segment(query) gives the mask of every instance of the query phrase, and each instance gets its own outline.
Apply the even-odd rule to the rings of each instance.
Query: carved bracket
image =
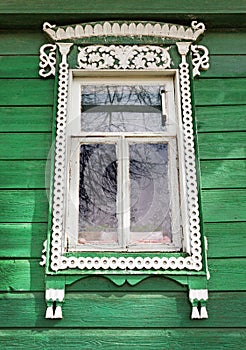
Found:
[[[39,68],[40,66],[39,74],[41,77],[46,78],[52,75],[55,75],[56,61],[56,45],[54,44],[44,44],[40,49],[40,59]]]
[[[192,55],[193,73],[193,77],[201,75],[200,74],[200,70],[208,70],[209,68],[209,52],[207,48],[205,46],[201,45],[192,45],[191,47]]]
[[[46,299],[47,307],[46,311],[45,318],[52,319],[61,319],[62,317],[62,304],[64,300],[64,297],[65,293],[64,289],[47,289],[46,292]]]
[[[192,311],[191,318],[194,319],[204,319],[208,318],[208,315],[206,307],[206,302],[208,298],[208,290],[206,289],[190,289],[189,294],[189,298],[192,305]]]

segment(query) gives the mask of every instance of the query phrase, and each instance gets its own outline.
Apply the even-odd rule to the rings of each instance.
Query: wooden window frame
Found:
[[[192,21],[191,27],[157,22],[147,22],[111,21],[62,26],[52,25],[45,21],[43,29],[54,44],[44,44],[40,49],[40,77],[47,78],[54,75],[57,83],[55,116],[56,120],[54,158],[52,168],[54,172],[50,188],[50,212],[47,241],[44,245],[41,265],[46,265],[46,318],[62,318],[62,304],[64,300],[65,286],[87,276],[98,275],[106,277],[116,284],[121,286],[126,280],[132,286],[149,276],[156,275],[170,278],[177,282],[189,286],[189,298],[192,305],[191,319],[207,318],[206,303],[208,298],[207,283],[209,276],[206,253],[207,249],[206,238],[200,230],[200,217],[195,153],[194,148],[195,137],[193,127],[193,96],[191,86],[192,77],[200,76],[200,71],[209,69],[208,48],[196,44],[197,39],[205,30],[205,24]],[[112,76],[118,70],[128,74],[131,70],[138,74],[141,70],[146,77],[154,72],[174,77],[174,88],[177,114],[181,121],[179,131],[179,163],[182,158],[180,171],[184,175],[180,185],[182,213],[189,220],[183,220],[183,252],[139,252],[123,253],[119,258],[119,252],[85,252],[66,252],[66,243],[64,225],[66,215],[64,210],[66,206],[65,197],[66,180],[67,132],[71,126],[67,124],[68,113],[67,106],[70,94],[68,85],[72,74],[97,76],[101,68],[104,75]]]
[[[122,72],[117,70],[106,75],[104,71],[99,71],[96,77],[89,72],[85,73],[81,71],[72,71],[70,74],[68,113],[67,144],[68,144],[67,159],[67,185],[65,190],[66,204],[66,212],[64,220],[66,223],[64,240],[68,243],[66,247],[64,243],[65,252],[80,251],[115,251],[119,252],[148,251],[152,252],[157,251],[167,252],[184,250],[180,240],[188,241],[182,237],[182,233],[181,216],[183,221],[189,219],[185,215],[184,208],[180,207],[179,193],[180,183],[182,180],[184,168],[182,160],[181,143],[179,139],[180,135],[179,131],[180,119],[176,112],[175,103],[175,98],[179,98],[179,96],[174,96],[174,81],[173,76],[154,71],[146,77],[144,71],[134,72]],[[78,144],[85,143],[115,143],[122,158],[124,165],[120,164],[122,176],[118,177],[119,183],[123,184],[120,192],[124,193],[125,201],[118,210],[124,215],[120,218],[119,229],[120,241],[119,245],[114,244],[106,249],[106,246],[102,244],[102,247],[92,248],[88,245],[77,245],[76,240],[78,229],[78,208],[79,204],[78,193],[79,181]],[[132,142],[153,143],[160,142],[169,144],[169,166],[170,198],[172,218],[172,227],[173,243],[168,245],[139,245],[132,249],[125,249],[126,241],[129,236],[128,222],[129,220],[129,181],[127,170],[128,166],[127,162],[129,155],[125,147]],[[167,130],[160,132],[78,132],[81,128],[80,103],[82,85],[99,85],[103,83],[113,85],[133,85],[137,84],[152,85],[156,84],[164,85],[166,93]],[[186,195],[181,194],[183,202]],[[178,177],[178,169],[180,169]],[[178,155],[178,148],[180,151]]]

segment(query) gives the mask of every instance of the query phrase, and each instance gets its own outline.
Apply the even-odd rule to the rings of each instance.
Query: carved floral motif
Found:
[[[131,46],[113,46],[115,45],[108,46],[99,45],[95,46],[89,46],[82,48],[79,47],[78,62],[78,68],[87,69],[152,69],[161,68],[163,69],[170,68],[171,60],[168,50],[170,48],[163,48],[156,46],[139,46],[135,45]]]

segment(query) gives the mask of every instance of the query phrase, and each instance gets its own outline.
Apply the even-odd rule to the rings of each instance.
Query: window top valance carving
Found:
[[[74,41],[80,40],[79,39],[107,37],[141,37],[158,38],[164,41],[168,39],[173,41],[184,40],[195,41],[205,30],[205,25],[196,21],[192,21],[190,27],[181,25],[158,22],[153,22],[137,21],[133,22],[125,21],[109,21],[105,22],[95,22],[64,26],[60,26],[52,25],[47,22],[44,23],[43,28],[44,32],[48,34],[53,41],[67,40]]]

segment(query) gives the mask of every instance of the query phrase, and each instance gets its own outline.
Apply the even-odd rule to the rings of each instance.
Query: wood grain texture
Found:
[[[92,350],[96,349],[101,350],[127,350],[131,349],[138,350],[157,350],[164,349],[177,350],[196,349],[200,348],[208,350],[235,350],[240,349],[246,340],[246,332],[242,329],[226,329],[222,328],[216,329],[191,329],[187,328],[179,329],[137,329],[133,330],[129,329],[120,330],[114,329],[103,330],[97,329],[77,330],[71,329],[65,330],[49,330],[44,328],[37,330],[4,330],[0,331],[0,346],[5,350],[20,350],[27,349],[38,350],[42,349],[49,350],[71,349]]]
[[[246,289],[246,281],[245,277],[246,265],[246,258],[228,259],[209,259],[208,264],[209,270],[211,277],[208,283],[208,287],[209,291],[234,291],[238,290],[245,291]]]
[[[57,2],[54,0],[47,0],[33,4],[32,0],[26,0],[22,7],[17,0],[9,0],[8,4],[2,3],[0,5],[0,11],[4,14],[16,13],[39,14],[43,12],[46,13],[63,13],[67,14],[72,13],[92,13],[96,10],[100,13],[104,13],[110,9],[113,12],[117,11],[128,15],[140,11],[142,14],[151,12],[160,14],[162,13],[185,13],[189,12],[196,13],[231,13],[231,2],[228,0],[223,0],[215,3],[210,1],[206,3],[206,7],[204,7],[204,2],[201,0],[197,0],[195,4],[191,1],[184,2],[181,0],[176,0],[170,3],[168,0],[156,0],[154,4],[148,0],[142,0],[140,4],[138,1],[132,1],[127,5],[123,0],[119,0],[116,4],[113,0],[102,1],[104,0],[95,0],[92,5],[84,0],[72,0],[68,3],[62,2],[68,6],[57,6]],[[246,13],[246,4],[243,2],[238,2],[233,5],[233,13]]]
[[[207,46],[211,55],[217,54],[222,55],[241,55],[246,54],[246,30],[238,31],[235,34],[235,30],[227,31],[229,30],[223,30],[219,29],[219,30],[210,31],[208,30],[200,42],[203,45]]]
[[[201,173],[201,185],[203,189],[228,188],[246,188],[246,160],[214,160],[212,161],[203,161],[200,163]]]
[[[3,31],[0,33],[1,43],[0,51],[0,55],[38,55],[40,47],[44,44],[47,43],[47,39],[41,30],[37,30],[33,31],[27,30],[13,30],[8,31]]]
[[[0,291],[4,292],[13,291],[24,291],[28,292],[35,291],[43,291],[44,285],[44,269],[39,266],[40,259],[36,260],[21,259],[21,260],[10,259],[6,260],[2,259],[0,270]],[[136,286],[130,287],[127,283],[122,287],[118,287],[101,277],[95,277],[83,279],[67,288],[68,291],[79,292],[91,291],[96,293],[105,292],[153,292],[157,292],[161,293],[165,291],[187,291],[187,288],[167,279],[164,277],[152,277],[143,281]],[[245,259],[241,258],[234,258],[220,259],[209,259],[209,269],[211,276],[209,283],[209,291],[245,291],[246,287],[245,275],[246,263]],[[40,246],[40,258],[41,256],[42,243]]]
[[[208,239],[208,256],[211,258],[220,258],[241,257],[245,257],[245,245],[241,243],[246,241],[246,222],[229,222],[227,223],[204,223],[204,233]]]
[[[238,106],[217,106],[197,107],[195,113],[195,119],[197,124],[198,132],[213,132],[220,131],[220,132],[227,131],[246,131],[246,105],[240,105]]]
[[[44,284],[44,270],[39,264],[39,260],[32,261],[24,260],[1,260],[0,267],[0,274],[1,278],[0,285],[0,291],[7,291],[11,292],[16,291],[43,291],[45,287]]]
[[[37,51],[37,56],[0,56],[0,78],[39,78],[39,58],[38,53]]]
[[[51,144],[51,133],[1,133],[0,136],[1,151],[0,155],[0,159],[5,160],[32,160],[39,159],[46,160],[49,155]]]
[[[47,229],[47,223],[31,223],[15,224],[11,223],[9,224],[0,224],[0,240],[1,252],[0,257],[28,258],[29,257],[39,259],[41,255],[42,243],[46,239]],[[208,254],[210,258],[216,258],[245,257],[245,247],[242,243],[246,238],[246,222],[230,222],[226,223],[204,223],[204,233],[207,237],[209,246]]]
[[[226,79],[202,79],[194,81],[195,105],[197,106],[220,105],[231,105],[246,104],[246,78],[228,78]]]
[[[53,105],[53,98],[54,80],[32,79],[0,79],[0,106],[38,106]]]
[[[53,111],[52,107],[36,107],[30,106],[32,107],[0,107],[1,123],[0,128],[0,132],[50,132],[52,125]]]
[[[246,221],[246,190],[226,190],[202,190],[202,207],[203,217],[205,222],[231,222]]]
[[[50,161],[42,160],[31,160],[27,161],[21,160],[8,160],[4,161],[0,161],[0,188],[5,189],[9,188],[10,189],[36,189],[34,188],[40,189],[49,188],[50,170]]]
[[[22,223],[41,222],[47,222],[48,216],[48,201],[47,192],[44,190],[2,190],[0,193],[0,209],[1,215],[0,219],[2,223],[16,223],[18,222]]]
[[[246,292],[211,292],[209,296],[208,308],[209,318],[198,321],[190,320],[190,305],[187,297],[187,293],[181,292],[143,293],[118,293],[114,292],[106,293],[67,293],[64,305],[64,318],[61,320],[49,320],[44,318],[45,310],[44,293],[15,293],[5,293],[0,295],[0,327],[15,328],[35,327],[56,328],[62,328],[73,327],[73,329],[86,328],[137,328],[148,328],[177,327],[181,328],[186,327],[192,328],[235,327],[246,327],[245,309],[246,303]],[[8,309],[8,318],[4,317]]]
[[[200,77],[203,78],[239,78],[245,78],[246,76],[246,55],[210,55],[210,66],[208,70],[206,71],[202,71]],[[209,51],[210,51],[210,47],[208,46]]]
[[[43,243],[47,236],[47,223],[21,223],[15,224],[11,223],[9,224],[0,224],[0,243],[1,249],[0,254],[0,258],[28,258],[32,258],[41,259],[41,252],[43,248]],[[15,263],[18,264],[18,262]]]
[[[213,159],[246,159],[246,132],[223,132],[219,133],[215,133],[200,133],[198,136],[198,141],[199,155],[200,159],[204,160]]]

